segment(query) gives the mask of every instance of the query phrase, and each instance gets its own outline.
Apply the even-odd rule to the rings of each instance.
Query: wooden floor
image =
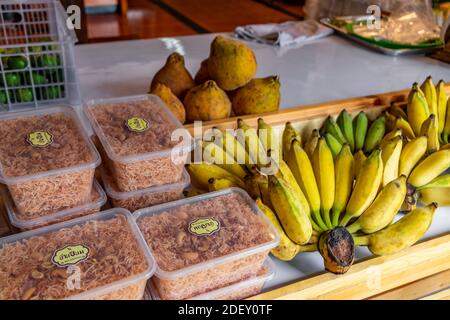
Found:
[[[301,5],[286,4],[280,1],[270,0],[141,0],[129,0],[129,7],[126,15],[116,14],[99,14],[87,16],[88,34],[89,42],[109,41],[131,39],[138,39],[185,35],[214,32],[231,32],[236,26],[248,24],[278,22],[301,19],[303,14]]]

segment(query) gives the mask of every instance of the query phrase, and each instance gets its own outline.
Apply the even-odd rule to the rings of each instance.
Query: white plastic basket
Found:
[[[13,111],[28,107],[35,107],[61,103],[75,105],[80,103],[79,84],[74,61],[74,45],[77,41],[75,32],[67,27],[67,15],[60,2],[55,0],[1,0],[0,5],[0,104],[3,110]]]

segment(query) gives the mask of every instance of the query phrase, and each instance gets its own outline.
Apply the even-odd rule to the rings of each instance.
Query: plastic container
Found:
[[[277,231],[255,204],[244,190],[237,188],[230,188],[136,211],[134,215],[137,223],[158,265],[153,281],[162,299],[167,300],[187,299],[240,281],[256,275],[261,268],[269,253],[279,243],[279,235]]]
[[[100,163],[100,156],[85,132],[74,110],[69,107],[56,107],[52,108],[13,113],[7,113],[0,115],[0,182],[6,184],[17,208],[23,219],[32,219],[42,217],[47,212],[56,212],[62,208],[73,207],[87,202],[91,194],[95,169]]]
[[[0,239],[0,300],[13,299],[96,299],[108,300],[127,299],[142,299],[147,281],[155,271],[155,263],[130,213],[124,209],[113,209],[106,211]]]
[[[57,212],[51,213],[36,219],[26,220],[21,219],[21,215],[17,211],[13,202],[6,188],[2,188],[1,190],[9,220],[13,226],[23,231],[34,229],[84,216],[96,213],[100,211],[102,207],[106,202],[107,198],[105,193],[97,181],[94,181],[94,186],[91,193],[90,201],[85,204],[71,208],[67,208]]]
[[[79,82],[74,57],[74,46],[77,40],[74,30],[68,28],[68,15],[58,0],[2,0],[0,8],[0,66],[0,110],[16,111],[25,108],[36,107],[61,103],[76,105],[80,104]]]
[[[275,267],[271,259],[269,257],[263,266],[255,276],[237,283],[190,298],[189,300],[240,300],[259,294],[262,290],[266,282],[272,279],[275,275]],[[146,296],[147,300],[161,300],[160,296],[151,279],[147,282],[147,289]]]
[[[160,98],[154,95],[144,95],[100,100],[93,100],[87,103],[85,112],[102,146],[102,155],[119,191],[125,192],[173,183],[181,179],[184,165],[191,150],[191,138],[189,134],[180,142],[171,140],[172,133],[176,130],[185,130],[181,124],[165,105]]]
[[[119,192],[115,183],[106,172],[104,168],[102,171],[102,179],[106,192],[112,203],[113,207],[121,207],[133,212],[139,209],[145,208],[164,203],[177,200],[184,197],[183,192],[190,184],[190,176],[184,168],[181,181],[175,183],[147,188],[145,189],[127,192]]]

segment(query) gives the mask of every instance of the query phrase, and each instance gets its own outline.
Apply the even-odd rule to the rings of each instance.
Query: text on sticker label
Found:
[[[26,139],[29,144],[34,147],[45,147],[51,145],[53,142],[53,135],[47,131],[35,131],[28,134]]]
[[[220,222],[217,220],[213,218],[199,218],[194,220],[189,223],[189,232],[195,235],[201,236],[206,235],[210,235],[220,230]]]
[[[133,118],[129,118],[126,122],[126,125],[129,130],[135,132],[142,132],[146,131],[149,127],[148,121],[140,117],[131,117]]]
[[[90,250],[87,246],[83,245],[69,245],[55,251],[52,257],[52,263],[60,267],[74,265],[84,260],[88,259]]]

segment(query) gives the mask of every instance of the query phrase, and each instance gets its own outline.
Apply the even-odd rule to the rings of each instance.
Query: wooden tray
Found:
[[[289,284],[258,295],[250,299],[416,299],[420,298],[429,299],[450,299],[450,230],[446,234],[419,243],[410,248],[392,256],[374,257],[357,262],[345,275],[336,275],[325,272],[310,277],[299,279]],[[374,118],[383,110],[387,108],[393,103],[405,101],[410,90],[389,93],[318,104],[301,106],[260,115],[250,115],[241,117],[250,125],[256,126],[258,117],[263,117],[266,122],[274,126],[280,133],[285,122],[289,121],[304,134],[309,134],[313,128],[319,128],[328,115],[337,115],[341,110],[345,109],[353,115],[362,110],[366,111],[370,117]],[[212,127],[223,129],[235,129],[237,117],[203,123],[203,131]],[[370,267],[375,267],[380,285],[376,286],[367,285],[372,273],[368,271]],[[195,136],[202,132],[194,132],[194,125],[190,124],[185,126]],[[450,96],[450,84],[446,84],[446,91]]]

